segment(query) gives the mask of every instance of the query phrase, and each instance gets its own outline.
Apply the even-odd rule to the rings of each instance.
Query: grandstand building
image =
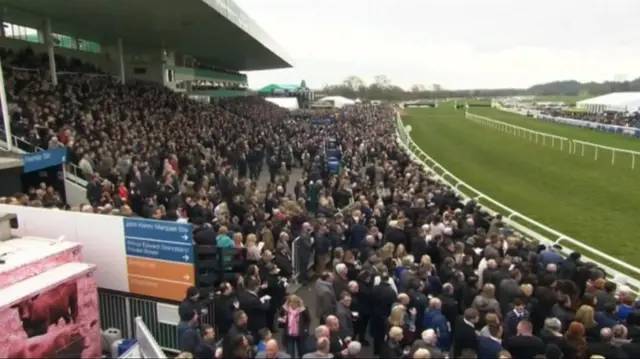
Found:
[[[124,82],[131,79],[159,82],[175,90],[198,96],[231,96],[245,93],[248,78],[239,71],[261,70],[290,67],[292,62],[277,44],[231,0],[217,1],[184,0],[177,7],[175,2],[160,2],[144,0],[134,2],[120,1],[98,1],[86,2],[73,0],[57,3],[41,0],[28,1],[4,0],[1,14],[3,23],[1,31],[2,47],[9,49],[20,49],[28,46],[37,52],[49,55],[51,69],[56,68],[54,54],[65,55],[95,64],[99,69],[118,77]],[[56,72],[52,71],[52,81],[56,83]]]
[[[292,62],[286,52],[231,0],[208,1],[196,0],[182,0],[177,7],[176,2],[143,0],[130,1],[110,0],[53,2],[44,0],[21,1],[17,0],[2,0],[0,9],[3,25],[0,29],[0,48],[4,49],[3,56],[9,51],[16,53],[28,48],[36,54],[48,58],[50,82],[55,85],[63,73],[56,62],[62,59],[75,59],[95,65],[96,72],[116,77],[123,83],[140,80],[158,83],[192,98],[208,102],[220,97],[247,96],[247,76],[239,72],[292,67]],[[71,165],[65,175],[65,192],[70,206],[86,202],[86,181],[80,176],[77,167]],[[22,152],[32,152],[37,146],[11,134],[10,126],[5,125],[2,148],[12,147],[7,143],[17,144]],[[5,118],[9,118],[6,107],[11,107],[10,103],[3,108]],[[13,66],[5,61],[2,68]]]

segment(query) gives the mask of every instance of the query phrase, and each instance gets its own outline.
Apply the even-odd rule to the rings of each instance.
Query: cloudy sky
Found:
[[[593,80],[631,79],[640,76],[640,3],[636,0],[540,0],[535,2],[503,0],[235,0],[237,4],[283,47],[294,61],[293,69],[249,73],[250,87],[255,88],[271,83],[299,83],[303,78],[311,88],[320,88],[325,84],[338,83],[350,75],[357,75],[368,83],[377,75],[386,75],[395,84],[406,87],[416,84],[439,84],[448,89],[515,87],[526,87],[537,83],[564,79]]]

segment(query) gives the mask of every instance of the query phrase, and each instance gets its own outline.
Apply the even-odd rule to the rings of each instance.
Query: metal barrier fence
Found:
[[[179,344],[179,339],[177,333],[177,326],[179,322],[178,307],[179,306],[107,292],[99,289],[99,311],[102,329],[113,328],[117,328],[121,330],[123,338],[133,338],[136,334],[136,318],[141,317],[160,347],[164,350],[174,352],[178,352]],[[213,324],[213,308],[209,308],[208,314],[201,317],[203,322],[209,324]]]

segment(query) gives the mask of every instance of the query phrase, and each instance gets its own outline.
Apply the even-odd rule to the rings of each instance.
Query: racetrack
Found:
[[[637,210],[640,206],[640,197],[636,194],[640,188],[640,168],[631,171],[630,162],[622,159],[611,165],[610,157],[601,156],[596,162],[592,156],[573,154],[529,141],[465,119],[463,110],[454,111],[452,105],[446,103],[437,108],[408,110],[402,120],[413,127],[411,135],[418,146],[456,176],[496,200],[540,222],[596,248],[632,264],[640,262],[640,250],[636,249],[637,234],[640,230]],[[486,108],[470,108],[473,113],[535,130],[621,148],[640,149],[640,140],[600,133],[507,114]]]

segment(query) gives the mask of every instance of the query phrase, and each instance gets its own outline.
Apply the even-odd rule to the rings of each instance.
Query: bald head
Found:
[[[276,358],[278,354],[279,350],[278,342],[274,339],[269,339],[265,344],[265,351],[267,355],[268,358]]]
[[[441,300],[437,298],[431,298],[429,302],[429,307],[432,309],[440,310],[442,305]]]
[[[336,316],[330,315],[326,317],[325,323],[327,327],[328,327],[331,332],[334,332],[338,330],[339,328],[339,322]]]
[[[323,338],[329,337],[330,334],[329,329],[326,325],[321,325],[317,327],[315,331],[315,337],[319,339],[319,338]]]
[[[400,293],[397,297],[397,301],[405,306],[409,304],[410,300],[409,296],[408,295],[404,293]]]
[[[606,342],[610,342],[613,338],[613,332],[610,328],[606,327],[604,328],[602,328],[600,332],[601,341]]]

